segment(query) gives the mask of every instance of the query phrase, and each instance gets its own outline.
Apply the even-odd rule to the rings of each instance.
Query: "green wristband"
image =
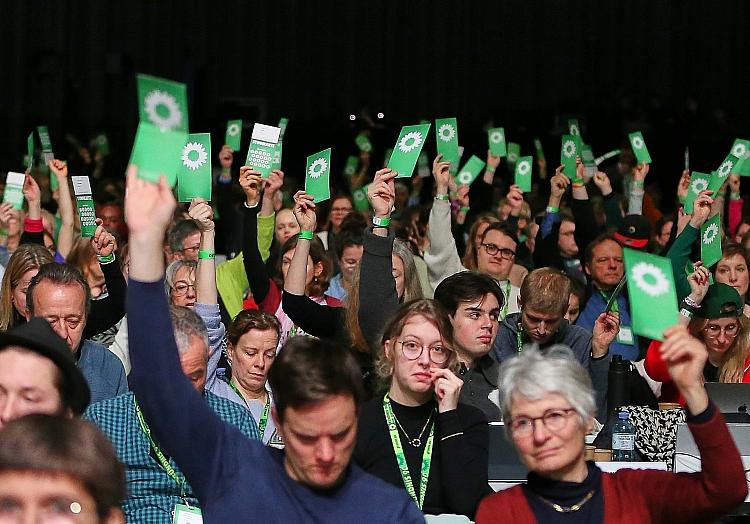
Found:
[[[387,228],[389,227],[391,222],[391,218],[389,217],[385,217],[379,218],[375,216],[373,216],[372,222],[375,228],[376,227]]]
[[[445,194],[436,194],[435,197],[436,200],[445,201],[449,201],[449,195]]]
[[[548,214],[549,213],[558,213],[559,211],[559,207],[547,206],[546,210]]]
[[[306,240],[312,240],[314,235],[313,231],[309,231],[301,230],[298,237],[301,241],[302,239]]]
[[[644,188],[644,182],[639,180],[634,180],[633,183],[633,185],[635,188],[642,189]]]
[[[198,254],[198,258],[199,260],[204,259],[215,259],[215,252],[211,251],[200,250]]]
[[[741,193],[739,192],[730,192],[730,200],[740,200],[741,198]]]
[[[108,264],[114,261],[115,257],[114,253],[109,254],[111,255],[105,256],[97,256],[97,258],[100,264]]]
[[[460,206],[459,212],[466,214],[467,213],[470,211],[470,207],[466,206],[462,206],[461,208]]]

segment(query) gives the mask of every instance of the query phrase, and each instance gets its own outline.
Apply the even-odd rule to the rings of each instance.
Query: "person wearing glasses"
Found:
[[[521,459],[530,471],[526,483],[492,495],[482,501],[476,516],[476,524],[544,522],[549,523],[657,523],[712,522],[742,502],[748,491],[742,461],[719,411],[710,401],[703,385],[702,373],[707,355],[706,347],[683,326],[677,325],[665,330],[665,341],[659,350],[671,379],[686,400],[687,422],[702,459],[702,472],[674,474],[666,471],[622,469],[614,473],[603,473],[594,462],[585,460],[585,435],[594,423],[595,399],[588,374],[565,346],[556,346],[543,353],[533,347],[502,364],[500,382],[505,428]]]
[[[560,270],[552,268],[540,268],[531,272],[523,282],[520,292],[521,311],[507,316],[502,322],[490,354],[492,358],[501,363],[522,353],[526,344],[537,344],[543,353],[550,347],[557,344],[562,344],[571,348],[573,356],[584,368],[588,370],[597,393],[597,414],[603,417],[606,407],[606,393],[608,384],[609,356],[609,349],[619,330],[619,314],[612,312],[601,313],[594,322],[592,331],[570,324],[564,317],[568,309],[570,292],[570,278]]]
[[[690,295],[682,301],[680,320],[682,324],[687,326],[692,335],[704,343],[709,354],[703,371],[703,379],[708,382],[737,383],[750,382],[750,347],[748,341],[748,320],[743,315],[744,303],[739,293],[731,286],[718,282],[709,286],[708,270],[699,264],[688,280],[692,290]],[[660,341],[652,341],[648,349],[644,365],[647,373],[652,379],[662,382],[660,402],[684,402],[675,384],[670,378],[666,364],[660,354]]]
[[[361,412],[354,460],[364,470],[407,491],[416,505],[426,514],[454,513],[473,517],[481,498],[488,493],[487,479],[488,441],[487,419],[479,409],[458,402],[463,382],[454,374],[458,360],[453,348],[452,329],[449,316],[439,303],[428,299],[418,299],[402,305],[387,323],[382,336],[382,349],[376,362],[376,370],[388,389],[364,404]]]
[[[190,307],[194,307],[196,300],[196,280],[197,262],[190,260],[177,260],[169,264],[166,270],[165,287],[171,305]]]
[[[518,244],[515,234],[517,227],[510,222],[516,220],[523,202],[523,195],[517,186],[512,186],[507,198],[511,205],[511,216],[507,222],[490,224],[483,232],[476,254],[476,271],[490,276],[498,282],[503,292],[505,299],[500,318],[519,311],[518,298],[521,290],[510,282],[509,277],[515,261]],[[468,270],[463,264],[457,250],[456,243],[451,233],[451,204],[448,194],[452,176],[449,171],[450,162],[442,161],[440,155],[433,161],[433,173],[436,185],[436,194],[429,217],[429,247],[424,256],[431,286],[435,290],[442,280],[456,273]]]
[[[167,245],[165,249],[168,262],[173,262],[177,260],[188,260],[197,261],[200,247],[201,237],[201,232],[197,224],[192,219],[182,219],[174,224],[170,229],[167,236]]]

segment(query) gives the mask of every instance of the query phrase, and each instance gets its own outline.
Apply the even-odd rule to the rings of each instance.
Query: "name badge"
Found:
[[[203,524],[202,514],[200,509],[181,504],[176,504],[173,513],[173,524]]]
[[[627,326],[620,326],[619,331],[616,338],[617,342],[628,345],[634,345],[634,336],[631,327]]]

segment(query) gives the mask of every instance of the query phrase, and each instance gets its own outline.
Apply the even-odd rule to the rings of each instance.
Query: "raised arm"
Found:
[[[132,388],[154,437],[168,454],[175,459],[201,501],[205,503],[231,475],[238,458],[222,456],[214,452],[228,436],[238,438],[241,433],[222,422],[203,400],[182,372],[169,314],[167,299],[163,290],[164,262],[161,249],[163,237],[176,205],[171,189],[163,177],[157,185],[137,179],[135,168],[131,166],[128,173],[128,191],[125,206],[130,232],[131,257],[128,292],[129,343],[132,366],[130,377]],[[196,454],[196,448],[205,451]]]
[[[72,248],[74,241],[75,210],[69,184],[67,163],[56,159],[50,161],[48,165],[53,176],[56,177],[58,185],[58,196],[57,201],[59,209],[61,221],[61,225],[57,237],[57,250],[63,258],[67,258]]]
[[[28,205],[28,210],[24,221],[23,230],[19,244],[34,243],[44,245],[43,234],[43,224],[41,214],[41,191],[35,179],[27,172],[23,188],[23,193]]]
[[[598,234],[598,231],[592,205],[585,185],[574,184],[572,191],[571,208],[576,224],[574,235],[576,243],[581,251],[585,250],[586,246],[594,240]],[[577,160],[577,169],[578,177],[582,178],[585,172],[585,168],[579,156]]]
[[[91,309],[84,332],[84,337],[88,338],[104,331],[113,326],[125,316],[126,284],[124,277],[115,258],[115,252],[117,248],[114,236],[105,230],[100,219],[96,219],[97,227],[91,241],[92,248],[97,258],[104,277],[107,288],[107,297],[92,302]]]
[[[628,214],[635,214],[639,215],[643,214],[643,200],[645,192],[644,189],[645,179],[650,167],[648,163],[643,162],[637,165],[636,166],[633,171],[633,183],[628,202]]]
[[[681,300],[690,293],[690,287],[685,276],[685,268],[687,264],[691,262],[690,257],[693,245],[699,236],[701,226],[703,225],[710,215],[711,211],[711,205],[713,201],[710,195],[710,191],[703,191],[696,198],[694,204],[694,211],[689,220],[688,224],[676,238],[666,255],[672,265],[678,300]]]
[[[360,302],[358,317],[360,328],[365,339],[373,350],[379,346],[377,338],[382,331],[387,320],[399,306],[399,300],[392,271],[392,255],[394,236],[388,227],[373,227],[365,230],[364,235],[363,254],[360,264],[359,292]],[[375,218],[380,221],[389,220],[395,196],[394,179],[396,174],[387,168],[377,172],[374,180],[368,189],[368,196],[374,211]]]
[[[245,193],[246,199],[242,206],[243,216],[243,237],[242,246],[243,262],[246,274],[255,302],[259,305],[267,297],[270,287],[270,277],[263,261],[258,245],[258,225],[257,221],[262,180],[258,172],[247,166],[243,166],[240,171],[240,185]]]

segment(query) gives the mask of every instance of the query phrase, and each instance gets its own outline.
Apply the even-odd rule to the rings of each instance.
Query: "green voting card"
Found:
[[[650,164],[652,161],[641,132],[635,132],[629,134],[629,138],[632,149],[636,157],[638,163],[640,164],[645,162]]]
[[[728,179],[729,175],[735,171],[735,167],[738,161],[737,157],[731,154],[729,154],[721,164],[717,170],[712,172],[712,175],[710,180],[708,189],[713,191],[712,196],[715,197],[721,189],[723,185]]]
[[[442,154],[442,161],[447,161],[451,162],[451,171],[455,172],[460,159],[457,129],[457,118],[443,118],[435,120],[435,126],[437,149],[438,154]]]
[[[250,167],[259,172],[262,178],[267,178],[273,168],[272,167],[276,145],[279,143],[280,132],[280,128],[259,123],[255,123],[253,128],[250,145],[248,151],[245,165]]]
[[[172,187],[176,182],[176,175],[180,162],[181,151],[187,140],[188,130],[188,111],[186,85],[146,75],[137,75],[138,91],[138,103],[140,120],[130,160],[138,169],[138,177],[156,183],[163,174]]]
[[[94,139],[94,145],[96,149],[102,156],[106,156],[110,154],[110,148],[107,135],[104,133],[99,133]]]
[[[365,152],[369,153],[372,152],[373,147],[371,142],[368,136],[363,133],[359,133],[355,138],[355,142],[361,152]]]
[[[37,130],[42,148],[44,163],[46,164],[54,159],[54,154],[52,148],[51,140],[49,134],[47,126],[38,126]]]
[[[472,155],[456,176],[455,179],[457,185],[471,185],[481,173],[485,166],[485,162],[476,156]]]
[[[350,154],[347,158],[344,169],[344,176],[350,177],[356,174],[359,165],[359,161],[358,157]]]
[[[518,185],[522,192],[526,193],[531,192],[532,164],[533,158],[532,156],[523,156],[518,159],[515,166],[515,184]]]
[[[283,143],[280,140],[274,147],[274,149],[271,164],[271,170],[281,170],[281,167]]]
[[[224,144],[229,146],[235,152],[240,150],[241,146],[242,120],[231,120],[227,122],[225,134],[225,139]]]
[[[721,218],[721,214],[716,214],[704,223],[700,231],[701,260],[706,268],[710,268],[722,258],[722,251]]]
[[[26,175],[24,173],[8,172],[6,178],[3,200],[3,203],[10,203],[14,209],[18,210],[22,209],[24,200],[23,189]]]
[[[279,121],[278,126],[280,129],[280,135],[279,140],[283,140],[288,124],[289,120],[288,118],[282,117]]]
[[[580,156],[579,143],[574,135],[562,135],[561,152],[561,165],[563,165],[563,173],[572,181],[577,183],[582,182],[577,175],[576,165],[577,157]]]
[[[97,228],[95,211],[90,181],[88,176],[72,176],[71,180],[81,224],[81,237],[93,237]]]
[[[194,198],[201,198],[211,202],[212,180],[211,141],[209,133],[198,133],[188,135],[188,140],[182,149],[181,162],[177,178],[178,198],[179,202],[189,202]]]
[[[666,258],[641,251],[625,248],[624,253],[628,292],[631,308],[632,328],[636,334],[656,340],[664,340],[663,332],[678,323],[678,306],[671,262]]]
[[[370,184],[368,184],[359,189],[354,190],[352,194],[355,209],[359,211],[367,211],[370,207],[368,198],[367,197],[367,191]]]
[[[702,173],[693,171],[691,174],[688,190],[684,205],[684,210],[686,214],[692,214],[694,209],[694,203],[700,192],[709,188],[709,182],[711,178],[711,174]]]
[[[534,141],[535,151],[538,159],[543,160],[545,159],[545,157],[543,149],[541,140],[535,137]]]
[[[493,155],[502,157],[507,155],[507,150],[506,145],[504,128],[500,127],[498,128],[488,129],[488,140],[490,152]]]
[[[27,157],[26,164],[28,169],[31,170],[33,166],[35,145],[34,142],[34,134],[33,132],[28,135],[27,140]]]
[[[582,136],[581,135],[579,123],[577,119],[568,119],[568,126],[569,134],[578,137]]]
[[[305,172],[306,173],[305,184],[305,192],[313,196],[315,204],[330,198],[330,187],[329,178],[330,174],[331,148],[327,149],[307,157]]]
[[[730,153],[739,159],[734,172],[741,176],[750,176],[750,140],[746,140],[737,138],[734,143]]]
[[[515,164],[520,156],[521,149],[520,144],[513,142],[507,142],[507,155],[506,159],[509,164]]]
[[[425,124],[421,125],[414,125],[402,127],[401,131],[391,154],[387,167],[391,169],[397,173],[397,178],[406,178],[411,176],[427,137],[430,128],[430,124]]]

